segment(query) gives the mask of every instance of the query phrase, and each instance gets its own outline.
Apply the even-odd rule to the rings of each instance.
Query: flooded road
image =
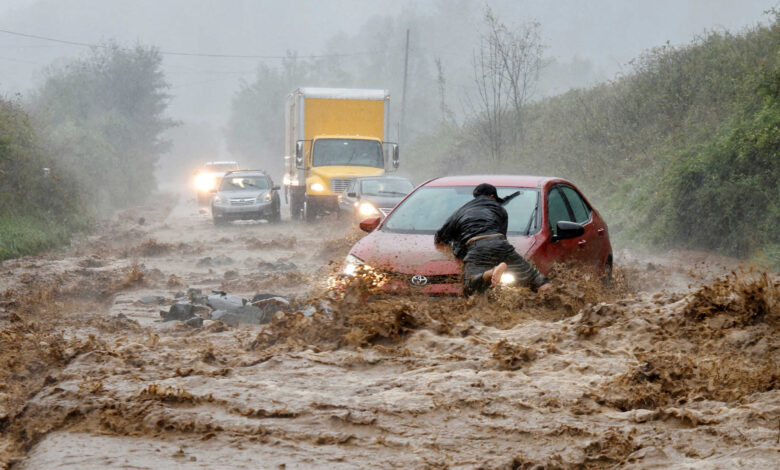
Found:
[[[615,282],[607,288],[597,280],[564,271],[554,277],[554,288],[538,296],[526,291],[498,293],[489,298],[428,299],[409,295],[377,300],[356,289],[337,299],[326,292],[327,277],[361,233],[333,220],[312,225],[286,220],[279,224],[237,223],[218,228],[193,202],[162,195],[156,204],[123,212],[67,251],[1,263],[0,275],[0,464],[14,468],[432,468],[667,468],[771,468],[780,460],[780,278],[760,271],[738,271],[734,260],[681,251],[654,258],[619,253]],[[196,326],[160,318],[177,301],[198,291],[209,295],[214,289],[250,300],[261,293],[302,298],[289,313],[275,313],[269,325],[232,324],[207,319]]]

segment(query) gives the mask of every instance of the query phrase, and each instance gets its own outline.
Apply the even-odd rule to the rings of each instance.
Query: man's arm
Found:
[[[508,228],[508,215],[506,210],[503,206],[499,206],[500,217],[499,224],[500,233],[506,236]]]
[[[453,239],[453,233],[455,225],[456,216],[459,215],[457,211],[451,215],[440,229],[436,233],[434,237],[434,242],[437,244],[445,244],[450,243]]]

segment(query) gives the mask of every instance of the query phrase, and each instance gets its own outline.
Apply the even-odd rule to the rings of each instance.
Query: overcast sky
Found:
[[[221,54],[284,55],[287,50],[295,50],[301,55],[321,53],[325,41],[337,33],[354,34],[370,20],[379,16],[396,16],[403,10],[436,11],[457,3],[447,0],[396,1],[358,0],[0,0],[0,29],[85,43],[98,43],[112,38],[124,44],[139,42],[158,46],[161,50]],[[625,69],[626,63],[644,50],[664,43],[685,44],[707,29],[725,29],[736,32],[767,18],[763,12],[779,4],[777,0],[517,0],[492,0],[488,2],[506,24],[513,24],[534,19],[541,23],[548,56],[566,60],[576,57],[593,62],[608,79]],[[230,98],[242,79],[251,79],[258,60],[165,56],[166,74],[172,84],[171,114],[178,119],[225,121],[230,108]],[[40,78],[42,69],[58,58],[83,55],[86,48],[0,33],[0,94],[26,93]],[[471,51],[436,51],[446,64],[449,57]],[[469,31],[457,32],[474,35],[480,19],[477,14]],[[354,49],[345,53],[361,51],[361,44],[354,44]]]

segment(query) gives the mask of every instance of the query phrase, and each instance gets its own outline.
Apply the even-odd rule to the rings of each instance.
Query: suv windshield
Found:
[[[453,187],[424,187],[417,190],[411,195],[389,215],[382,229],[390,232],[411,233],[428,233],[432,234],[442,226],[449,216],[461,206],[473,198],[472,194],[474,187],[468,186],[455,186]],[[497,188],[500,197],[505,197],[516,191],[522,192],[504,206],[508,214],[508,234],[525,234],[537,204],[538,190],[527,188],[501,187]],[[538,209],[530,226],[530,233],[535,233],[538,229]]]
[[[237,163],[218,163],[214,164],[206,164],[205,169],[212,172],[222,172],[222,173],[230,171],[234,171],[239,169]]]
[[[243,177],[235,176],[228,176],[223,178],[220,186],[220,190],[225,191],[248,190],[256,191],[259,190],[265,190],[269,189],[269,186],[267,178],[262,176],[247,176]]]
[[[381,142],[371,140],[349,139],[319,139],[314,143],[313,166],[334,166],[338,165],[351,166],[364,166],[382,168],[384,167]]]
[[[401,179],[367,179],[361,181],[361,194],[367,196],[404,196],[411,192],[414,187],[411,182]]]

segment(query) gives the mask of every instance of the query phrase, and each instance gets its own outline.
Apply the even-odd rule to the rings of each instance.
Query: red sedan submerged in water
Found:
[[[501,198],[517,191],[521,192],[505,205],[509,217],[507,240],[545,275],[555,262],[574,263],[610,277],[612,266],[612,251],[606,224],[597,211],[571,182],[560,178],[548,177],[504,175],[475,175],[437,178],[429,181],[418,187],[403,200],[382,221],[377,217],[366,219],[361,223],[361,228],[370,233],[354,245],[347,256],[344,272],[351,275],[362,266],[367,267],[383,276],[386,287],[395,290],[413,289],[429,294],[459,294],[462,290],[462,263],[453,256],[449,247],[437,247],[433,242],[434,234],[454,211],[471,199],[474,187],[483,182],[495,185]],[[511,284],[514,277],[505,275],[501,283]]]

